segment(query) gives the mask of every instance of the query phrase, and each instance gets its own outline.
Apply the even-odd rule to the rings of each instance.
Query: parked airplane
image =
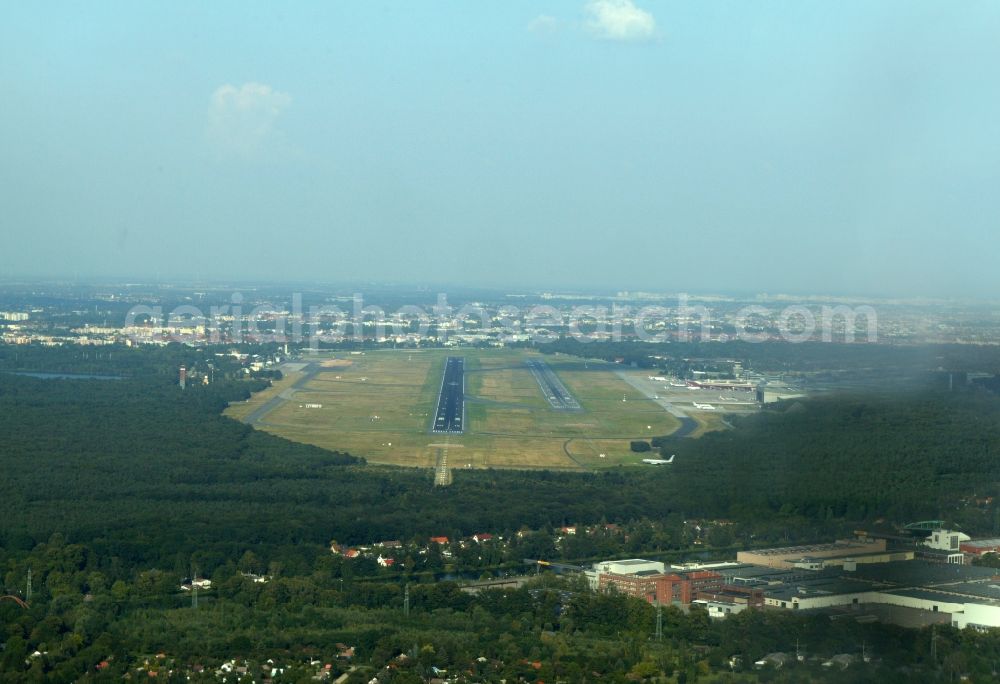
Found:
[[[674,461],[675,455],[671,455],[670,459],[656,459],[650,458],[646,459],[642,459],[643,463],[651,465],[659,465],[670,464]]]

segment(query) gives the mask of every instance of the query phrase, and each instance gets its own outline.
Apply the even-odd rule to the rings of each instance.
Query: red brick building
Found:
[[[598,576],[598,589],[602,591],[613,590],[654,603],[668,605],[672,603],[689,604],[697,593],[721,588],[723,583],[722,575],[709,571],[697,571],[682,573],[660,573],[653,571],[642,571],[632,574],[602,573]]]

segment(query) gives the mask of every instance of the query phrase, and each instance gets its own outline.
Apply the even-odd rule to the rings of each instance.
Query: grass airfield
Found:
[[[374,463],[432,468],[441,454],[446,453],[449,468],[520,468],[585,469],[639,463],[643,455],[632,453],[628,441],[673,433],[679,426],[679,420],[614,374],[622,367],[602,362],[522,350],[368,350],[362,354],[315,354],[301,360],[310,362],[247,401],[230,406],[225,415],[253,423],[256,427],[289,439],[362,456]],[[430,430],[446,356],[465,357],[466,426],[463,435],[433,435]],[[529,358],[543,358],[581,404],[582,411],[558,411],[551,408],[524,362]]]

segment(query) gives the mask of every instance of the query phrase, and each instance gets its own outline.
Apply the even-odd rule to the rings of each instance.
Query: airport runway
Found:
[[[564,411],[581,411],[581,406],[559,379],[546,362],[539,360],[527,360],[526,364],[539,386],[543,394],[553,409]]]
[[[447,357],[435,415],[430,432],[446,434],[462,434],[464,430],[465,417],[464,398],[464,357]]]
[[[286,401],[292,399],[296,390],[303,388],[310,381],[322,370],[320,364],[311,362],[307,364],[297,364],[297,370],[302,370],[303,376],[290,387],[266,402],[248,415],[244,422],[253,426],[261,424],[266,415]]]

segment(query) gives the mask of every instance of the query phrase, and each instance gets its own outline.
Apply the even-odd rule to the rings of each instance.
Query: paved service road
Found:
[[[464,357],[447,357],[437,407],[431,429],[432,433],[461,434],[464,430],[465,415],[464,402]]]

